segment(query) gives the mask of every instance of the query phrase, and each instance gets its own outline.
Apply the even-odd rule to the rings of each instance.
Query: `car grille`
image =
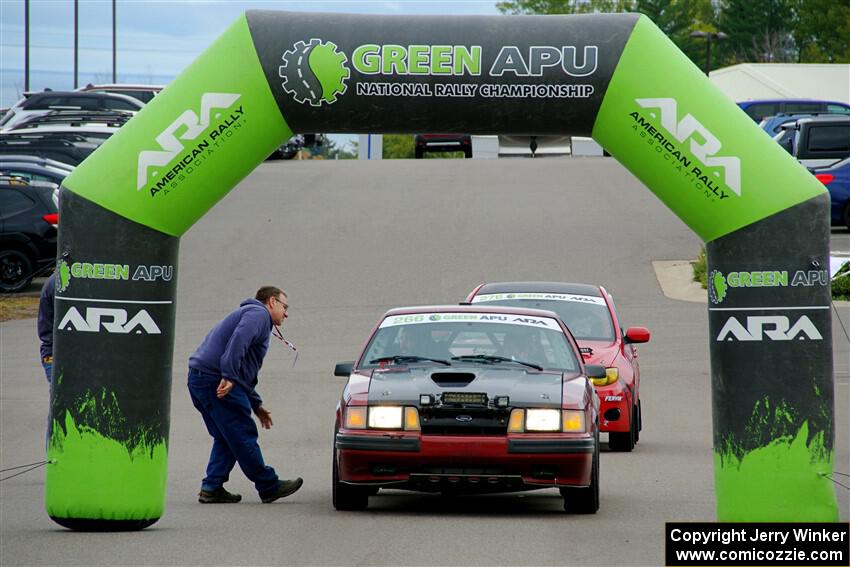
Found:
[[[490,408],[420,408],[420,422],[423,435],[506,435],[509,415],[509,410],[498,410]]]

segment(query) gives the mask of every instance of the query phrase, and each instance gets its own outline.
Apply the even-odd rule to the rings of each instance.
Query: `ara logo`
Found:
[[[281,87],[298,102],[316,107],[337,102],[337,96],[345,93],[347,89],[346,82],[350,76],[347,56],[338,50],[338,46],[330,41],[324,42],[313,37],[309,42],[299,41],[293,45],[293,49],[285,52],[282,56],[283,63],[279,67],[279,75],[282,80]]]
[[[715,155],[721,150],[721,141],[713,134],[691,114],[687,114],[678,122],[677,100],[670,98],[646,98],[635,100],[639,105],[645,108],[658,108],[660,112],[660,121],[662,126],[676,139],[680,142],[690,139],[690,152],[707,167],[722,167],[725,172],[725,183],[736,195],[741,196],[741,171],[740,159],[736,157]],[[697,169],[697,178],[703,173]],[[720,175],[715,171],[716,176]]]
[[[220,110],[229,108],[240,98],[241,94],[223,93],[204,93],[201,97],[199,114],[191,109],[186,110],[157,136],[156,140],[162,150],[147,150],[140,152],[138,159],[137,190],[141,190],[148,183],[148,172],[150,168],[167,166],[184,148],[184,141],[191,141],[197,139],[210,125],[212,118],[218,119],[222,113],[216,113],[213,117],[214,109]],[[194,152],[184,157],[183,161],[190,163],[197,156]],[[186,129],[180,134],[178,139],[177,130]],[[201,152],[202,148],[196,148],[196,152]],[[240,117],[243,112],[238,111]]]
[[[810,319],[804,315],[799,318],[792,326],[788,317],[784,316],[752,316],[746,317],[746,327],[736,317],[730,317],[723,326],[715,340],[719,341],[762,341],[764,336],[773,341],[803,340],[807,338],[811,340],[822,340],[822,336]]]
[[[125,309],[115,308],[84,308],[85,317],[75,307],[71,307],[58,325],[58,329],[63,331],[100,332],[102,326],[108,333],[127,334],[161,334],[161,330],[145,309],[141,310],[128,320],[128,313]]]

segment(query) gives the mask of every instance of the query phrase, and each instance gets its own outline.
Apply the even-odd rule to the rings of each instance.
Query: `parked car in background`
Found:
[[[336,364],[334,374],[348,379],[337,406],[332,471],[332,502],[337,510],[357,510],[367,508],[369,496],[384,488],[447,493],[509,492],[559,488],[567,512],[593,514],[599,509],[599,428],[598,402],[589,379],[606,376],[604,367],[584,364],[575,340],[561,320],[551,312],[491,305],[395,308],[381,318],[356,361]]]
[[[19,291],[27,287],[35,275],[47,271],[54,265],[57,251],[58,201],[58,188],[56,184],[36,181],[29,182],[23,178],[12,176],[0,176],[0,292],[7,293]]]
[[[807,168],[818,168],[831,166],[846,158],[850,157],[850,116],[822,115],[814,117],[802,118],[794,122],[782,125],[782,132],[773,138]]]
[[[73,171],[74,167],[62,162],[37,156],[21,155],[0,155],[0,176],[23,178],[26,182],[45,181],[60,185],[64,179]]]
[[[759,100],[738,101],[737,105],[755,121],[759,122],[767,117],[776,115],[781,113],[788,114],[817,113],[850,114],[850,105],[840,102],[809,99],[765,99]]]
[[[782,132],[783,126],[794,123],[800,119],[820,115],[823,113],[806,113],[790,114],[780,113],[776,115],[766,117],[758,123],[760,128],[773,137]]]
[[[93,135],[63,131],[55,132],[40,132],[27,132],[0,134],[0,156],[33,156],[58,161],[71,166],[77,166],[108,138],[97,134]]]
[[[816,178],[825,185],[830,195],[831,205],[831,225],[836,226],[846,226],[850,231],[850,157],[831,166],[811,169]]]
[[[135,112],[111,110],[51,110],[41,114],[37,114],[29,116],[9,127],[2,133],[7,133],[38,130],[45,131],[50,127],[55,131],[61,129],[78,132],[83,131],[97,131],[112,127],[113,132],[122,126],[135,115]]]
[[[77,165],[117,131],[124,124],[134,116],[133,112],[119,111],[50,110],[42,114],[27,116],[0,133],[0,155],[25,155],[51,159],[73,166]]]
[[[135,98],[144,103],[150,102],[165,87],[162,85],[121,84],[105,84],[95,85],[90,83],[82,87],[78,88],[77,91],[86,92],[102,92],[129,96]]]
[[[419,159],[423,158],[426,152],[455,152],[462,151],[465,158],[472,158],[472,140],[470,135],[454,134],[417,134],[414,138],[414,144],[415,158]]]
[[[505,306],[548,310],[556,313],[570,330],[578,343],[585,362],[600,365],[606,368],[606,376],[592,379],[600,404],[600,431],[608,433],[609,448],[614,451],[631,452],[639,440],[642,423],[642,408],[640,392],[640,370],[635,344],[649,342],[651,333],[644,327],[630,327],[624,331],[621,326],[612,297],[604,287],[595,285],[551,282],[504,282],[481,284],[470,293],[465,302],[478,306]]]
[[[137,112],[144,107],[144,103],[132,97],[116,94],[93,92],[78,92],[44,91],[28,94],[7,111],[0,121],[0,132],[8,131],[18,123],[34,115],[43,114],[55,110],[102,111],[107,110],[116,111]]]

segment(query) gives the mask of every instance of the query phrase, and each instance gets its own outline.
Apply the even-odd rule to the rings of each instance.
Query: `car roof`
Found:
[[[385,313],[384,318],[391,316],[424,313],[488,313],[518,315],[526,315],[550,318],[560,320],[558,315],[552,311],[528,308],[497,306],[484,306],[477,304],[475,305],[443,305],[421,306],[402,307],[391,309]]]
[[[588,284],[561,282],[529,281],[520,281],[516,282],[505,282],[485,283],[476,291],[476,295],[486,294],[509,293],[561,293],[602,297],[602,292],[598,286]]]
[[[797,123],[805,123],[844,122],[850,122],[850,115],[833,114],[829,115],[824,114],[824,115],[813,116],[804,118],[797,119]]]
[[[101,84],[91,84],[91,83],[77,89],[80,92],[85,92],[100,89],[132,90],[147,91],[160,91],[165,88],[164,85],[126,84],[117,83]]]
[[[139,100],[129,96],[115,93],[101,92],[77,91],[41,91],[30,95],[22,103],[20,107],[25,110],[32,105],[36,104],[42,98],[60,97],[102,99],[104,98],[111,99],[119,99],[133,104],[140,109],[145,104],[139,101]]]
[[[12,154],[8,155],[4,154],[0,154],[0,166],[23,165],[27,165],[49,167],[65,170],[69,172],[73,171],[74,167],[66,163],[39,156],[22,155]]]
[[[773,99],[757,99],[738,101],[736,104],[740,106],[749,106],[754,104],[775,103],[820,103],[841,105],[847,107],[847,103],[837,101],[816,99],[800,98],[775,98]]]
[[[0,175],[0,189],[5,190],[18,190],[22,189],[26,191],[33,190],[45,194],[51,194],[58,189],[59,185],[51,182],[39,181],[33,182],[17,176]]]

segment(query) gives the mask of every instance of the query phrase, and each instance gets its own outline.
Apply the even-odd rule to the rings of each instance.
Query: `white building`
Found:
[[[735,102],[747,100],[797,98],[825,100],[850,103],[850,65],[845,64],[746,63],[710,71],[709,78],[724,93]]]

